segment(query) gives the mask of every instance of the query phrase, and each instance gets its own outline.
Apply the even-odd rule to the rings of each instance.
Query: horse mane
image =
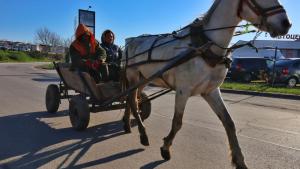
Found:
[[[208,11],[199,17],[197,18],[191,23],[185,27],[180,30],[187,28],[186,27],[194,26],[195,27],[203,26],[203,24],[207,24],[211,18],[213,14],[222,0],[214,0],[213,4]]]
[[[198,19],[201,20],[204,22],[202,23],[207,23],[210,19],[212,15],[222,0],[214,0],[214,2],[210,9],[202,16]]]

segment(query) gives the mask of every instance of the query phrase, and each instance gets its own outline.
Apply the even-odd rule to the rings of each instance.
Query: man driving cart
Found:
[[[75,37],[76,35],[76,40],[72,42],[71,46],[70,47],[70,54],[72,62],[71,69],[74,70],[78,70],[82,71],[87,72],[95,79],[96,83],[99,83],[101,81],[108,81],[109,79],[109,75],[107,66],[105,63],[106,55],[106,51],[101,47],[99,43],[95,38],[93,34],[89,29],[89,28],[82,24],[79,24],[78,28],[77,26]]]

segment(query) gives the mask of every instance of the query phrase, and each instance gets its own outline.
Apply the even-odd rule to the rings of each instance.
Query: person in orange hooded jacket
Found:
[[[69,50],[70,50],[70,54],[72,63],[71,68],[86,72],[87,72],[94,78],[97,83],[100,81],[107,81],[108,79],[108,71],[107,67],[104,63],[106,58],[106,51],[101,47],[99,43],[95,38],[93,34],[89,29],[89,28],[82,24],[79,24],[79,25],[76,30],[76,40],[72,42],[72,43]]]

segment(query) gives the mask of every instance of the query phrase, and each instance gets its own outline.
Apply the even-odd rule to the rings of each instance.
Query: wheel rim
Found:
[[[293,78],[289,80],[288,84],[291,88],[292,87],[296,86],[297,81],[295,81],[297,80]]]

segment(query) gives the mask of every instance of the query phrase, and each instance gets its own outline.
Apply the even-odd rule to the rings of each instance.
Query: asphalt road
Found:
[[[162,161],[159,149],[162,144],[162,139],[170,131],[174,102],[174,94],[170,93],[152,102],[152,113],[145,123],[150,141],[150,147],[143,147],[139,142],[139,136],[136,126],[131,134],[124,134],[120,120],[122,116],[123,110],[103,112],[92,115],[89,127],[85,132],[76,132],[71,127],[68,115],[68,102],[64,100],[57,114],[49,114],[45,112],[44,97],[46,88],[49,83],[58,83],[57,75],[52,71],[35,69],[32,64],[0,64],[0,169],[21,168],[89,168],[112,169],[181,169],[185,168],[196,169],[232,169],[228,156],[229,152],[225,131],[220,122],[204,100],[200,97],[192,97],[189,101],[185,113],[183,127],[175,139],[172,149],[172,159],[168,161]],[[238,137],[246,162],[251,169],[300,169],[300,106],[299,101],[241,95],[222,94],[237,128]],[[157,89],[152,88],[146,91],[150,92]]]

